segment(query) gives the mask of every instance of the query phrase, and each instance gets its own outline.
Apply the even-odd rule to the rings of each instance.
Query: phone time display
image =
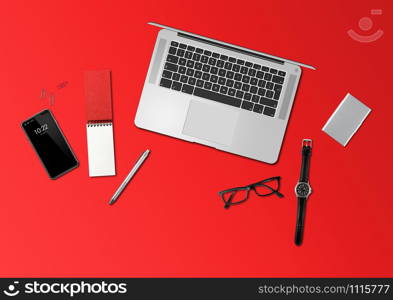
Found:
[[[37,135],[44,134],[48,129],[48,124],[44,124],[39,127],[35,129],[34,130],[35,134]]]

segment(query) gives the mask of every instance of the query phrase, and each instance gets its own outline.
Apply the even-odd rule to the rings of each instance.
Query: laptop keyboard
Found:
[[[221,54],[175,41],[171,41],[171,45],[169,49],[160,82],[160,86],[181,92],[194,95],[268,116],[274,117],[282,89],[286,73],[282,71]]]

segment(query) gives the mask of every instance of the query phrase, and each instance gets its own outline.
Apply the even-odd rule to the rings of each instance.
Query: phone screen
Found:
[[[47,171],[50,178],[54,179],[74,168],[78,166],[78,162],[66,140],[59,128],[53,116],[49,110],[44,110],[21,124],[23,128]]]

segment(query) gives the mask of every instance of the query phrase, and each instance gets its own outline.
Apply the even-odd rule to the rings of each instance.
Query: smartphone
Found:
[[[75,156],[65,138],[52,114],[49,110],[44,110],[35,115],[22,123],[22,127],[51,179],[55,179],[77,167],[79,164]]]

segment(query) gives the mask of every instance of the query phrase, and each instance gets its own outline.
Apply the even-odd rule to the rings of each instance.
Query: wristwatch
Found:
[[[298,206],[296,226],[295,237],[295,244],[299,246],[302,244],[304,224],[305,213],[306,205],[306,201],[311,193],[312,191],[311,187],[309,183],[309,178],[310,160],[312,148],[312,139],[303,139],[302,144],[302,162],[299,182],[297,184],[295,187],[295,191],[298,201]]]

